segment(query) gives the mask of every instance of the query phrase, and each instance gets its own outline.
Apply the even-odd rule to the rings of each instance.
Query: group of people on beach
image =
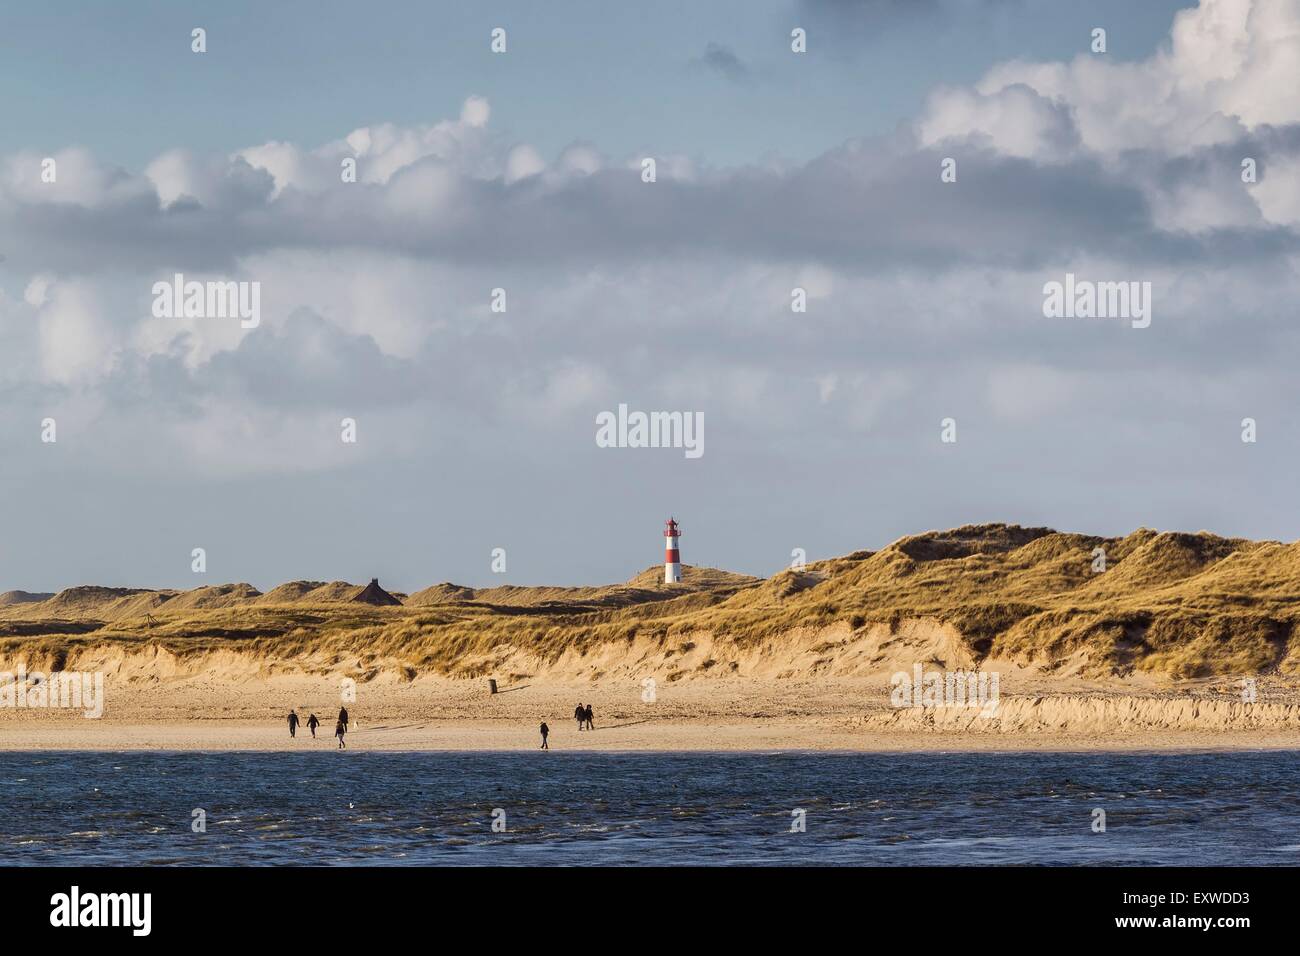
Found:
[[[579,731],[585,730],[594,730],[594,717],[592,705],[579,703],[575,708],[574,715]],[[549,731],[548,725],[543,720],[540,725],[541,745],[539,749],[549,749],[548,741]]]
[[[336,725],[335,734],[339,742],[339,749],[346,749],[345,738],[348,729],[349,717],[346,707],[341,707]],[[301,722],[295,709],[291,709],[287,719],[291,738],[296,737],[296,731]],[[314,739],[316,736],[316,729],[320,725],[320,721],[313,712],[305,723]]]
[[[594,730],[594,715],[592,705],[579,703],[575,708],[574,715],[579,730]],[[339,742],[339,749],[346,749],[345,736],[348,730],[349,716],[346,707],[341,707],[336,724],[335,735]],[[291,738],[296,737],[296,730],[302,722],[294,709],[290,710],[287,719]],[[305,723],[314,739],[316,736],[316,730],[321,722],[314,713],[311,713]],[[541,742],[541,749],[549,749],[548,743],[549,727],[544,721],[540,724]]]

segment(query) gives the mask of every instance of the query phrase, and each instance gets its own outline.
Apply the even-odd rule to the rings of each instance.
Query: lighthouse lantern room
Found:
[[[665,559],[665,583],[679,583],[682,579],[680,557],[678,543],[680,532],[676,521],[671,517],[666,523],[664,532],[666,548]]]

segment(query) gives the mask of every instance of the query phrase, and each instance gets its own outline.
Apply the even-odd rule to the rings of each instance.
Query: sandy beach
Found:
[[[621,725],[582,733],[564,726],[550,736],[551,753],[604,751],[615,752],[723,751],[746,752],[802,751],[907,752],[1087,752],[1300,750],[1300,736],[1295,733],[1221,733],[1173,732],[1105,738],[1076,735],[1017,735],[977,737],[948,734],[899,734],[855,733],[818,724],[770,721],[752,725],[722,724],[657,724],[653,721],[637,727]],[[33,725],[0,730],[0,751],[94,750],[103,751],[270,751],[335,750],[336,742],[323,730],[314,741],[305,731],[291,740],[284,728],[234,721],[217,721],[195,725],[169,724],[95,724],[80,728]],[[537,734],[504,722],[384,724],[358,727],[347,735],[348,751],[522,751],[539,747]]]
[[[878,680],[693,681],[657,688],[655,701],[642,700],[643,688],[631,683],[524,683],[489,694],[484,681],[428,679],[409,682],[382,679],[357,686],[347,744],[351,751],[479,750],[524,751],[539,747],[538,723],[547,721],[552,751],[1084,751],[1300,749],[1300,702],[1290,686],[1263,684],[1257,704],[1244,705],[1220,688],[1202,685],[1171,689],[1104,687],[1078,682],[1049,689],[1027,679],[1003,694],[993,717],[963,708],[895,708],[889,701],[889,685]],[[72,710],[0,710],[0,750],[200,750],[204,751],[336,749],[332,732],[340,703],[337,681],[284,674],[263,680],[223,681],[204,677],[108,686],[104,716],[91,720]],[[322,722],[315,740],[304,726],[290,739],[286,718],[291,707],[304,719],[314,712]],[[572,712],[578,702],[593,704],[596,729],[579,731]]]

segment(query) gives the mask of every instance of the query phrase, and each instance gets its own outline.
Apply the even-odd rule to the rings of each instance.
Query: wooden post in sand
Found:
[[[494,695],[498,693],[498,688],[496,679],[488,679],[490,694]]]

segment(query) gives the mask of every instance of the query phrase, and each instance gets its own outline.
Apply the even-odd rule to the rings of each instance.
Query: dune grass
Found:
[[[478,590],[444,583],[413,594],[401,607],[373,607],[348,601],[353,585],[292,582],[264,595],[242,584],[206,594],[74,588],[45,601],[0,606],[0,652],[63,656],[77,647],[157,645],[178,656],[229,649],[280,661],[350,655],[399,665],[403,673],[475,674],[475,660],[501,644],[531,651],[544,661],[621,640],[684,641],[704,632],[744,647],[781,639],[795,630],[844,624],[855,631],[874,625],[895,629],[906,620],[926,619],[956,627],[975,658],[1014,659],[1049,670],[1071,661],[1084,674],[1123,675],[1137,671],[1176,678],[1263,673],[1293,674],[1299,667],[1295,625],[1300,613],[1300,547],[1142,528],[1124,538],[1107,538],[996,524],[911,535],[877,552],[863,551],[759,579],[706,568],[686,567],[683,585],[664,585],[655,566],[623,584],[589,588],[505,587]],[[1095,571],[1097,548],[1105,553],[1105,572]]]

